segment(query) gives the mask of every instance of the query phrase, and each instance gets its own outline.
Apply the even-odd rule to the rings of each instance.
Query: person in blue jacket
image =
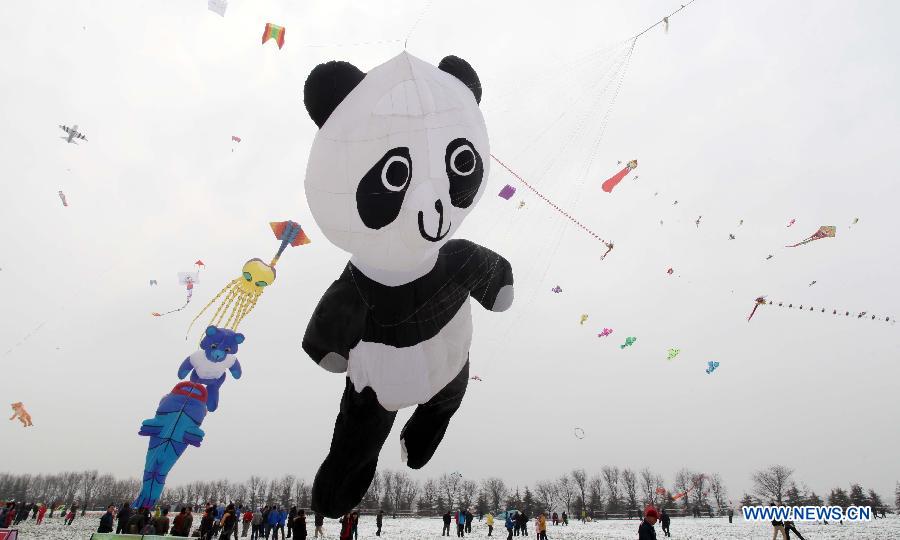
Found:
[[[513,534],[513,528],[515,524],[513,517],[512,512],[507,511],[506,515],[505,526],[508,531],[508,535],[507,540],[512,540]]]
[[[273,506],[270,510],[268,516],[266,526],[266,533],[265,538],[268,540],[270,532],[272,533],[272,538],[273,540],[277,539],[278,535],[278,525],[280,516],[280,512],[278,506]]]
[[[464,537],[465,531],[466,518],[466,514],[465,510],[461,509],[457,512],[457,537]]]

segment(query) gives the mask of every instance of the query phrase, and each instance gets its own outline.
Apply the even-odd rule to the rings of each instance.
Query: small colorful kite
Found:
[[[665,496],[666,492],[665,488],[661,487],[657,487],[655,490],[656,494],[661,496]]]
[[[64,207],[68,206],[66,195],[65,195],[62,190],[58,191],[58,195]]]
[[[859,218],[857,217],[856,219],[855,217],[850,226],[857,224],[859,222]]]
[[[15,413],[8,419],[11,421],[17,418],[23,425],[23,427],[29,427],[33,426],[31,416],[24,407],[22,402],[11,403],[11,407]]]
[[[667,269],[666,273],[669,275],[673,275],[674,271],[672,267],[671,267]]]
[[[282,254],[288,246],[297,246],[309,244],[310,240],[302,229],[300,225],[292,221],[270,222],[274,235],[282,243],[269,264],[255,257],[244,264],[241,276],[231,281],[204,307],[192,321],[188,329],[188,334],[195,321],[225,294],[224,298],[215,311],[208,325],[236,331],[240,323],[254,308],[266,287],[272,285],[276,277],[275,267]]]
[[[181,307],[173,309],[163,313],[155,312],[150,313],[155,317],[160,317],[183,310],[191,302],[194,285],[199,282],[199,270],[196,272],[182,272],[178,273],[178,278],[179,284],[184,285],[186,288],[187,294],[185,303]]]
[[[667,360],[671,360],[675,358],[680,353],[680,349],[670,348],[667,353]]]
[[[787,226],[787,227],[791,227],[796,221],[796,220],[792,218],[789,222]]]
[[[769,254],[766,258],[766,260],[769,260],[773,258],[774,256],[771,254]]]
[[[557,285],[551,289],[552,291],[553,292],[558,294],[562,292],[562,288],[558,285]]]
[[[508,201],[516,192],[516,188],[508,184],[507,184],[499,191],[498,196]]]
[[[525,201],[520,201],[518,205],[517,209],[521,209],[525,207]]]
[[[729,234],[729,240],[733,240],[735,239],[735,235],[733,234]]]
[[[638,164],[637,160],[632,160],[627,163],[625,168],[615,174],[604,182],[601,187],[604,192],[610,193],[623,178],[632,170],[636,168]]]
[[[814,280],[809,283],[809,287],[810,287],[817,283],[817,282],[818,281]]]
[[[612,334],[613,333],[613,329],[604,327],[602,331],[598,334],[598,337],[606,337]]]
[[[627,337],[624,344],[620,345],[621,350],[622,349],[632,346],[636,341],[636,337],[630,336],[628,337]]]
[[[588,314],[581,314],[580,319],[580,324],[583,325],[588,319]]]
[[[262,37],[262,44],[264,44],[270,39],[275,40],[280,50],[284,44],[285,28],[271,23],[267,23]]]
[[[197,266],[198,266],[198,271],[201,267],[205,267],[205,264],[202,262],[203,261],[198,259],[194,264]]]
[[[707,374],[711,374],[715,369],[719,367],[720,363],[716,361],[708,361],[708,366],[706,370],[705,370]]]
[[[223,17],[225,16],[225,12],[227,8],[227,0],[208,0],[208,9],[213,12],[218,14]]]
[[[482,380],[479,375],[474,375],[469,378],[472,380],[479,381],[483,381]]]
[[[696,227],[699,228],[699,226],[702,216],[698,216],[697,220],[695,222]]]
[[[739,222],[739,225],[737,226],[743,226],[741,225],[745,222],[744,221],[742,218]]]
[[[152,286],[156,286],[157,284],[157,280],[153,279],[149,280],[149,285]]]
[[[803,240],[797,244],[785,246],[788,247],[795,247],[809,243],[813,241],[825,238],[831,238],[836,236],[836,226],[825,226],[823,225],[812,235]]]
[[[241,142],[241,138],[237,136],[232,135],[231,138],[232,141],[235,142],[239,143]]]

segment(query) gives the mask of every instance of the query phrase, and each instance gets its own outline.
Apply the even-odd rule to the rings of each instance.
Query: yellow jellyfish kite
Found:
[[[236,331],[240,323],[253,309],[266,287],[272,285],[276,277],[275,266],[287,246],[307,245],[310,241],[299,224],[291,221],[269,223],[277,239],[281,240],[281,245],[269,264],[258,258],[249,259],[243,266],[241,276],[231,281],[198,313],[189,326],[188,333],[195,322],[214,304],[222,298],[208,325]]]

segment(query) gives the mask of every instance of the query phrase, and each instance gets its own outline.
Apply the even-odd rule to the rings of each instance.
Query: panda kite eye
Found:
[[[250,281],[252,280],[252,275],[248,272],[243,272],[243,276],[245,280],[249,282]]]
[[[463,144],[457,148],[452,152],[449,160],[451,169],[456,174],[462,176],[467,176],[473,173],[476,167],[476,163],[475,154],[471,146],[467,144]]]
[[[267,282],[263,281],[259,281],[255,282],[255,285],[259,287],[265,287],[269,284]]]
[[[381,173],[381,180],[384,187],[390,191],[395,192],[403,190],[409,181],[411,167],[408,159],[404,156],[392,156],[384,163]]]

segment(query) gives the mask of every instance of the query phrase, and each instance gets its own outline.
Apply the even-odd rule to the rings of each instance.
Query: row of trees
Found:
[[[532,515],[539,510],[556,510],[578,515],[583,511],[593,515],[603,512],[617,514],[641,508],[648,504],[700,508],[704,510],[726,508],[729,504],[726,491],[718,475],[707,475],[684,469],[678,472],[671,490],[665,487],[662,476],[648,469],[638,471],[606,465],[598,474],[590,475],[583,469],[576,469],[553,480],[540,481],[531,486],[509,486],[502,479],[494,477],[476,481],[455,473],[428,479],[420,483],[403,471],[378,471],[360,506],[369,509],[381,508],[392,513],[440,514],[451,508],[472,508],[480,512],[508,508],[519,508]],[[111,502],[119,503],[132,500],[140,488],[140,481],[133,479],[120,480],[94,470],[46,475],[21,475],[0,473],[0,500],[40,502],[54,506],[78,504],[81,509],[99,509]],[[287,475],[276,480],[252,476],[245,482],[233,482],[228,480],[200,481],[167,487],[160,502],[173,507],[202,504],[209,501],[241,501],[255,508],[267,504],[309,506],[311,486],[305,479]],[[676,503],[671,494],[689,492]]]
[[[741,500],[741,506],[747,506],[757,504],[773,504],[794,506],[813,505],[817,506],[825,504],[826,500],[802,484],[798,485],[794,478],[794,469],[780,465],[774,465],[753,474],[754,489],[752,494],[744,494]],[[827,504],[845,508],[849,506],[870,506],[874,509],[883,509],[887,510],[888,506],[874,489],[865,490],[859,483],[852,483],[848,491],[839,487],[833,488],[827,497]],[[895,489],[895,506],[900,510],[900,482]]]
[[[734,506],[719,475],[683,469],[677,472],[672,486],[666,486],[661,475],[647,468],[638,471],[605,465],[595,475],[578,468],[555,479],[540,481],[530,486],[511,486],[497,476],[476,481],[453,472],[419,482],[403,471],[379,470],[359,507],[366,509],[380,508],[390,513],[415,513],[419,515],[437,515],[454,508],[472,508],[479,512],[517,507],[531,515],[543,510],[569,512],[575,519],[584,511],[590,515],[623,514],[644,508],[648,504],[672,509],[699,510],[704,513],[721,513]],[[132,500],[140,489],[140,481],[135,479],[121,480],[94,470],[43,475],[0,473],[0,500],[40,502],[54,506],[78,504],[81,509],[100,509],[111,502],[118,503]],[[255,508],[268,504],[309,508],[311,485],[304,479],[287,474],[275,480],[252,476],[244,483],[226,480],[198,481],[169,487],[164,491],[162,503],[176,508],[181,505],[198,505],[211,501],[240,501]],[[823,504],[823,498],[794,480],[792,469],[777,465],[753,473],[754,493],[743,495],[740,505],[777,503],[792,505]],[[859,484],[852,484],[849,489],[835,488],[827,497],[828,504],[845,506],[862,504],[885,509],[885,503],[874,490],[864,490]],[[898,482],[895,504],[900,508],[900,486]],[[686,494],[675,500],[675,494]]]

